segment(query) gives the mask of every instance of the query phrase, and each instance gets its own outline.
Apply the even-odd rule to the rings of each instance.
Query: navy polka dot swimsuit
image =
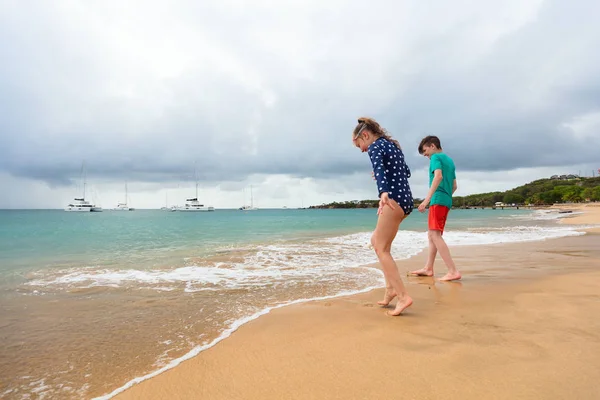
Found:
[[[403,210],[405,215],[409,215],[412,211],[414,207],[413,197],[410,188],[408,180],[411,176],[411,172],[405,161],[402,150],[395,146],[395,144],[384,138],[380,137],[368,147],[368,151],[373,167],[375,178],[377,182],[378,190],[380,197],[382,192],[387,192],[389,197],[397,202]]]

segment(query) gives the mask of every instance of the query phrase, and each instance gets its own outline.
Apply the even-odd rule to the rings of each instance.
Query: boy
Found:
[[[434,276],[433,266],[438,251],[449,271],[440,281],[451,281],[461,279],[461,275],[454,264],[447,245],[442,237],[448,213],[452,205],[452,196],[457,188],[454,161],[442,151],[442,147],[439,138],[435,136],[428,136],[422,139],[418,149],[420,154],[430,158],[429,172],[430,186],[428,194],[418,208],[420,212],[424,212],[429,203],[428,230],[429,248],[428,259],[425,267],[419,270],[411,271],[411,274],[419,276]]]

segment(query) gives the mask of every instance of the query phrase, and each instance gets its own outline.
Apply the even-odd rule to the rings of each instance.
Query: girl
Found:
[[[397,233],[400,224],[413,210],[413,199],[408,180],[411,175],[409,167],[405,163],[404,156],[398,141],[391,138],[386,131],[374,119],[364,117],[358,119],[358,123],[353,132],[353,144],[363,152],[368,152],[373,168],[373,176],[377,183],[380,201],[379,205],[377,226],[371,238],[371,243],[377,255],[383,270],[386,282],[386,292],[383,300],[377,303],[386,307],[396,296],[398,299],[395,309],[387,315],[397,316],[412,304],[412,299],[408,294],[402,281],[395,262],[390,253],[392,243]]]

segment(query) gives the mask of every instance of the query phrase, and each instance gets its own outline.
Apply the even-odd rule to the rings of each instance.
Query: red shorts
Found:
[[[446,222],[449,211],[448,207],[440,205],[433,205],[429,207],[428,226],[428,230],[437,230],[443,232]]]

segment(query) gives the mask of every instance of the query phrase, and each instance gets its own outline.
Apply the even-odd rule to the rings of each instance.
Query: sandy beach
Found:
[[[575,214],[572,217],[564,218],[560,221],[563,223],[570,224],[578,224],[582,225],[589,224],[600,224],[600,203],[590,203],[588,204],[566,205],[553,206],[556,208],[565,211],[571,211]],[[598,228],[594,229],[597,230]]]
[[[119,399],[373,399],[377,398],[430,399],[596,399],[600,390],[600,295],[600,233],[594,228],[584,235],[536,242],[452,248],[453,256],[464,277],[461,282],[439,283],[430,278],[404,278],[415,304],[400,317],[387,317],[386,309],[375,305],[383,296],[383,289],[325,301],[316,301],[278,309],[243,326],[229,338],[175,368],[132,387],[115,397]],[[600,207],[572,206],[567,209],[584,212],[564,219],[565,223],[600,224]],[[423,265],[426,255],[422,253],[410,259],[398,262],[401,274]],[[441,276],[445,271],[442,261],[438,259],[436,275]]]

